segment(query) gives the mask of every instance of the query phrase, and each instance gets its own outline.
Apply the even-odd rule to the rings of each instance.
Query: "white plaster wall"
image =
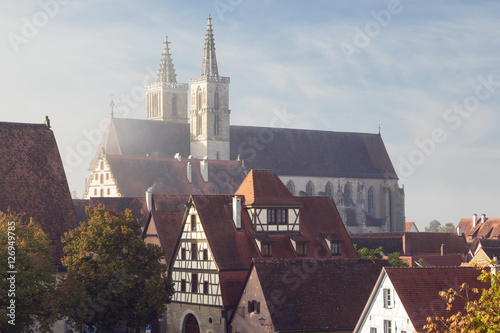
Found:
[[[85,192],[82,199],[88,199],[91,197],[101,197],[101,188],[103,191],[103,197],[119,197],[123,196],[119,192],[117,186],[116,181],[112,174],[110,167],[107,161],[105,156],[101,156],[95,165],[94,169],[90,171],[90,179],[88,180]],[[101,174],[103,178],[103,182],[101,184]],[[103,167],[100,166],[102,161]],[[110,192],[108,195],[108,188]]]

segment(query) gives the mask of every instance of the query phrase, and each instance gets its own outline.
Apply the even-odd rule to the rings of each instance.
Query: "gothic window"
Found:
[[[219,110],[219,93],[218,88],[215,89],[214,98],[214,110]]]
[[[346,207],[350,207],[354,206],[351,197],[351,187],[349,183],[346,183],[344,187],[343,200],[344,198],[344,204]]]
[[[216,153],[216,160],[220,160],[220,153],[218,150]]]
[[[201,115],[197,115],[197,122],[196,120],[197,126],[197,134],[198,136],[202,135],[202,117]]]
[[[220,118],[218,114],[215,114],[214,117],[214,135],[216,135],[216,136],[220,135]]]
[[[202,94],[201,89],[199,86],[196,93],[196,110],[201,110],[202,106]]]
[[[389,231],[393,231],[393,209],[392,194],[390,189],[388,192],[389,214]]]
[[[295,186],[292,180],[289,180],[286,185],[287,188],[292,195],[295,195]]]
[[[309,181],[306,186],[306,195],[308,196],[312,196],[314,192],[314,190],[313,185],[311,181]]]
[[[368,213],[370,216],[374,216],[374,193],[373,187],[370,187],[368,191]]]
[[[177,115],[177,103],[176,96],[174,93],[172,96],[172,113],[173,115]]]
[[[332,197],[333,192],[331,183],[329,182],[328,182],[325,187],[325,195]]]

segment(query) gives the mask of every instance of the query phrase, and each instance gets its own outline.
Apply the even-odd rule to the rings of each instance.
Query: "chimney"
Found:
[[[484,223],[486,219],[486,215],[484,214],[483,214],[481,216],[481,224],[485,224]]]
[[[178,153],[177,152],[174,156],[174,158],[176,158],[180,164],[181,160],[181,155]]]
[[[447,254],[446,251],[446,244],[441,244],[441,256],[443,256]]]
[[[457,227],[457,235],[460,237],[462,237],[463,233],[462,235],[462,228],[461,227]]]
[[[477,214],[473,214],[472,221],[472,225],[474,228],[477,224]]]
[[[152,210],[152,198],[153,194],[152,191],[152,187],[150,187],[146,192],[146,203],[148,212],[151,212]]]
[[[192,166],[191,162],[188,162],[186,166],[187,168],[187,178],[189,183],[192,183]]]
[[[233,199],[233,221],[237,229],[240,230],[241,228],[241,198],[238,196],[234,196]]]
[[[202,177],[204,181],[204,182],[208,182],[208,162],[205,157],[205,159],[201,161],[200,162],[200,170]]]

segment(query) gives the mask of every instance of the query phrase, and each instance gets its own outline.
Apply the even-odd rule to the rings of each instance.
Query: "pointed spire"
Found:
[[[212,27],[210,14],[209,14],[207,25],[206,35],[205,37],[204,56],[202,65],[202,69],[201,76],[213,76],[218,77],[218,71],[215,51],[215,47]]]
[[[165,36],[165,42],[162,42],[165,46],[163,51],[159,69],[157,82],[177,83],[176,76],[169,48],[168,36]]]
[[[113,94],[111,94],[111,100],[110,104],[111,112],[111,117],[113,120],[114,116],[114,108],[115,104],[113,98]]]

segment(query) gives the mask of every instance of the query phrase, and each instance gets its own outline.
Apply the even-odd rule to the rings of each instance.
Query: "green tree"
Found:
[[[373,249],[369,249],[365,247],[362,248],[358,250],[356,244],[354,244],[354,246],[357,252],[359,258],[364,259],[382,259],[383,257],[383,250],[382,246],[377,247],[379,248]]]
[[[86,211],[90,218],[88,222],[65,234],[63,240],[66,244],[64,248],[65,255],[62,261],[68,272],[59,292],[66,295],[63,314],[78,326],[91,325],[98,327],[101,332],[110,332],[117,327],[140,328],[153,321],[164,309],[165,304],[169,302],[173,293],[173,283],[166,277],[166,266],[160,262],[165,253],[159,246],[143,243],[140,226],[130,210],[120,214],[107,210],[103,205],[94,209],[88,206]]]
[[[446,233],[453,233],[455,229],[455,227],[453,223],[449,222],[450,223],[447,223],[442,227],[439,229],[439,232]]]
[[[404,261],[400,259],[400,254],[399,252],[396,252],[388,254],[388,257],[389,265],[393,267],[408,267],[408,264],[404,262]]]
[[[441,224],[440,222],[436,220],[432,220],[429,224],[428,227],[425,227],[425,232],[439,232],[440,227],[441,229]]]
[[[0,212],[0,261],[4,268],[1,272],[0,287],[0,332],[50,332],[50,326],[55,322],[57,313],[53,296],[56,280],[56,269],[53,263],[53,257],[49,239],[38,224],[32,220],[23,223],[20,216],[12,214]]]
[[[452,315],[445,317],[436,316],[427,318],[427,323],[424,327],[424,332],[429,333],[436,333],[445,331],[452,333],[466,332],[471,333],[487,333],[500,332],[500,274],[492,274],[487,266],[482,269],[482,273],[478,279],[482,281],[490,283],[490,288],[486,284],[482,291],[474,288],[470,288],[467,284],[463,283],[458,292],[453,289],[440,292],[440,296],[447,302],[447,310],[453,311],[453,303],[456,299],[461,298],[467,301],[465,311],[460,309]],[[471,300],[470,295],[482,293],[479,299]],[[496,261],[493,261],[489,264],[496,265]]]

